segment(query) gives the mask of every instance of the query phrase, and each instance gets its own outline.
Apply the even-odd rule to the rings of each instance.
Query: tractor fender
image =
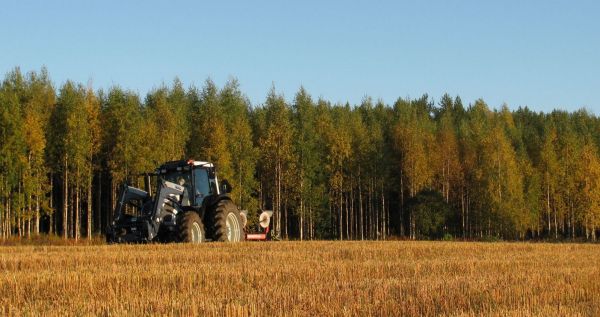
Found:
[[[208,199],[206,207],[209,209],[211,209],[213,208],[220,202],[224,200],[227,200],[233,202],[233,201],[229,195],[227,194],[220,194],[212,196],[212,199]]]
[[[226,200],[232,202],[233,204],[233,201],[229,195],[227,194],[219,194],[204,202],[206,203],[205,208],[203,208],[205,211],[203,216],[206,217],[210,212],[214,210],[219,203]],[[238,210],[240,209],[234,204]]]

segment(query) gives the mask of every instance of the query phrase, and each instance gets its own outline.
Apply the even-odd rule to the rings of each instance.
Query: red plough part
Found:
[[[270,219],[272,215],[273,211],[263,211],[259,217],[259,225],[263,232],[261,233],[245,233],[246,240],[251,241],[264,241],[268,240],[268,235],[270,231],[269,225],[270,223]],[[240,215],[242,216],[243,222],[245,227],[247,223],[247,211],[242,211]]]
[[[266,241],[269,231],[269,227],[267,227],[266,229],[265,227],[264,233],[246,233],[246,240],[253,241]]]

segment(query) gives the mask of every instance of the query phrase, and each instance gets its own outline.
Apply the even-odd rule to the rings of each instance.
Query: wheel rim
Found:
[[[193,224],[191,230],[191,237],[192,243],[198,243],[202,242],[202,232],[200,226],[197,222],[193,222]]]
[[[233,242],[239,241],[239,223],[237,218],[234,213],[229,213],[227,217],[226,223],[227,231],[227,237],[228,241]]]

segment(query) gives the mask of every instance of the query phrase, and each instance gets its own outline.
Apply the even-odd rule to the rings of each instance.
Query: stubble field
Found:
[[[321,316],[368,315],[378,316],[435,315],[463,315],[540,316],[569,315],[600,316],[600,245],[583,244],[466,243],[456,242],[282,242],[187,245],[0,246],[0,315],[101,315],[105,316],[172,315],[235,316],[258,315]]]

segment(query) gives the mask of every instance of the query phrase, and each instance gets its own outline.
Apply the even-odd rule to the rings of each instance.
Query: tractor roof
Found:
[[[179,160],[177,161],[173,161],[167,162],[163,164],[158,168],[161,169],[173,169],[179,167],[183,167],[191,165],[195,166],[214,167],[213,163],[203,161],[187,160]]]
[[[199,166],[214,167],[213,165],[214,164],[209,162],[203,161],[193,161],[193,165],[195,166]]]

